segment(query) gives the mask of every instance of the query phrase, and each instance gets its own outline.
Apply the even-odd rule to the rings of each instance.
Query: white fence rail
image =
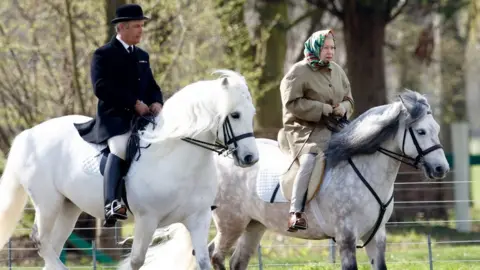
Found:
[[[452,204],[455,212],[455,218],[451,220],[392,221],[387,223],[387,231],[392,228],[433,225],[450,226],[455,222],[456,231],[466,233],[471,232],[474,227],[480,228],[480,219],[472,218],[470,214],[471,203],[480,201],[472,200],[470,194],[470,187],[472,183],[480,181],[480,179],[471,179],[470,172],[468,139],[470,131],[465,123],[457,123],[451,125],[453,148],[454,166],[451,170],[453,181],[420,181],[423,176],[419,176],[419,181],[414,182],[403,182],[395,183],[395,190],[413,191],[438,189],[453,192],[454,196],[452,200],[395,201],[395,208],[411,208],[426,207],[430,208],[443,207],[447,204]],[[272,267],[289,269],[298,266],[322,267],[334,265],[338,267],[338,253],[334,241],[326,242],[322,241],[317,244],[299,245],[288,244],[276,245],[261,244],[258,248],[255,263],[251,263],[250,268],[267,269]],[[402,247],[402,252],[409,252],[418,251],[422,253],[422,259],[407,261],[411,264],[429,265],[432,270],[435,265],[462,262],[475,265],[480,269],[480,239],[456,240],[432,240],[430,234],[425,234],[425,238],[420,241],[387,242],[387,250]],[[24,242],[25,246],[19,247],[13,247],[10,241],[0,254],[0,269],[40,269],[44,266],[32,244]],[[303,262],[287,263],[272,263],[266,260],[268,253],[274,250],[299,249],[307,247],[327,251],[328,255],[326,260],[319,258],[320,263]],[[100,249],[92,242],[91,248],[69,248],[65,251],[84,251],[77,259],[70,253],[67,261],[82,261],[81,266],[69,265],[69,269],[114,269],[116,266],[108,267],[99,265],[96,251],[120,250],[125,254],[129,253],[129,248],[120,248]],[[477,256],[469,257],[465,259],[453,259],[435,256],[435,251],[446,250],[453,245],[479,245]],[[27,265],[32,265],[31,261],[38,261],[41,266],[36,267],[24,266],[15,259],[13,254],[20,251],[30,254],[23,258]],[[403,262],[388,258],[389,265]],[[19,229],[16,234],[24,234],[31,229]],[[416,174],[419,172],[400,172],[399,175]],[[431,187],[436,184],[449,184],[451,186]],[[86,230],[91,230],[96,228],[79,228],[75,231]],[[359,261],[359,264],[369,264],[369,261]],[[25,211],[34,211],[30,207]],[[365,253],[362,249],[357,253]],[[117,235],[117,242],[121,240]]]

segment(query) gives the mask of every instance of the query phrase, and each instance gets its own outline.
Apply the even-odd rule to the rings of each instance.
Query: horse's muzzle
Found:
[[[238,163],[240,164],[237,164],[241,167],[249,167],[253,165],[258,162],[259,158],[252,154],[247,154],[245,155],[244,155]]]
[[[429,164],[425,163],[424,165],[426,173],[430,179],[440,179],[444,178],[449,171],[449,167],[448,166],[444,166],[440,164]]]

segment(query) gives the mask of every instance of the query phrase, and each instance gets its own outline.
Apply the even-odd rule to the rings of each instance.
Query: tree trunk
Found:
[[[287,0],[264,0],[262,1],[257,1],[255,7],[256,11],[260,16],[260,23],[255,31],[257,40],[262,41],[257,48],[257,63],[261,63],[262,70],[257,91],[255,93],[255,104],[257,111],[255,125],[255,129],[261,132],[275,131],[282,126],[282,113],[279,86],[284,73],[284,63],[286,58],[287,46],[287,32],[285,28],[287,24],[288,12]]]
[[[478,106],[478,103],[480,99],[480,80],[479,76],[480,72],[480,58],[478,46],[478,35],[480,28],[480,0],[471,0],[468,14],[467,31],[467,42],[465,50],[465,61],[464,66],[466,99],[468,122],[471,129],[477,134],[480,127],[480,110]],[[473,207],[480,210],[480,183],[477,181],[472,181],[471,186],[471,199],[473,202]],[[473,135],[472,138],[471,148],[472,154],[476,154],[480,153],[480,147],[478,135]]]
[[[236,0],[229,1],[217,0],[218,15],[222,22],[223,34],[227,41],[224,47],[225,53],[229,55],[236,55],[236,59],[227,61],[227,66],[237,70],[247,77],[257,111],[255,118],[255,131],[257,136],[275,138],[278,130],[282,125],[281,118],[281,104],[279,88],[279,84],[284,72],[284,65],[287,51],[288,7],[287,0]],[[249,18],[246,21],[245,16]]]
[[[113,26],[111,25],[111,21],[115,16],[116,8],[124,4],[126,4],[126,0],[105,0],[105,5],[107,32],[106,41],[105,43],[109,42],[112,37],[115,33]]]
[[[480,58],[478,54],[478,34],[480,26],[480,0],[471,0],[470,3],[467,27],[467,42],[465,50],[465,81],[468,122],[474,130],[480,128],[480,110],[477,104],[480,99],[480,79],[478,75],[480,72],[480,63],[479,65]]]
[[[106,249],[104,252],[109,255],[116,259],[120,258],[121,254],[121,250],[112,248],[117,248],[117,242],[121,240],[122,222],[117,222],[116,228],[106,228],[102,226],[103,220],[97,220],[97,224],[96,241],[98,248],[102,249]],[[117,8],[121,5],[126,4],[126,0],[105,0],[106,21],[107,27],[108,25],[107,31],[106,42],[109,42],[112,37],[115,33],[114,29],[110,22],[115,16],[115,12]],[[118,239],[115,237],[118,236]]]
[[[464,53],[465,45],[465,40],[459,36],[458,22],[455,20],[450,20],[442,22],[442,37],[439,43],[442,52],[449,52],[442,54],[441,60],[442,82],[442,89],[441,104],[442,116],[439,120],[441,128],[441,135],[440,139],[444,148],[445,153],[452,153],[451,131],[450,126],[453,122],[466,120],[466,106],[464,73],[462,67],[464,63],[464,59],[460,56]],[[454,186],[450,182],[455,180],[451,172],[443,181],[449,183],[440,185],[445,190],[437,200],[451,200],[455,199],[453,196]],[[453,210],[453,205],[444,205],[445,217],[448,210]]]
[[[73,25],[73,21],[70,0],[64,0],[67,15],[68,25],[69,31],[70,45],[72,61],[72,71],[73,75],[72,82],[72,87],[75,94],[77,98],[76,102],[73,103],[72,110],[68,113],[72,114],[74,113],[87,114],[85,105],[84,96],[81,90],[78,66],[78,61],[76,45],[76,41],[77,41]],[[78,111],[75,108],[75,104],[79,104],[80,107]]]
[[[355,103],[355,108],[354,115],[359,115],[372,107],[382,105],[387,103],[385,75],[384,53],[383,48],[385,35],[386,19],[385,11],[379,8],[373,7],[368,8],[357,5],[346,5],[344,8],[344,34],[346,46],[347,58],[347,69],[346,71],[351,83],[352,93]]]
[[[427,20],[427,24],[431,26],[431,34],[432,40],[431,45],[433,48],[425,50],[431,52],[431,57],[427,53],[426,63],[421,65],[422,89],[418,91],[421,91],[428,96],[430,106],[434,109],[432,113],[441,126],[441,135],[445,138],[441,141],[447,154],[451,151],[450,130],[450,126],[442,121],[443,112],[441,102],[443,99],[443,91],[441,66],[442,52],[441,48],[442,36],[442,31],[441,14],[436,12],[432,12]],[[451,185],[440,183],[431,185],[431,190],[427,190],[425,185],[420,185],[417,189],[423,189],[425,194],[421,197],[425,200],[436,201],[448,200],[453,196],[452,192]],[[425,205],[421,209],[425,215],[426,220],[433,219],[448,219],[448,205],[443,205],[439,207],[432,208]],[[444,182],[452,181],[451,174],[449,174]]]

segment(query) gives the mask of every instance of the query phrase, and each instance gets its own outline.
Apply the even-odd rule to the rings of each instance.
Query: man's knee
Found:
[[[308,153],[300,156],[299,159],[300,167],[303,169],[313,169],[314,163],[315,165],[316,154],[312,153]]]
[[[129,133],[120,135],[112,137],[108,140],[108,144],[111,153],[124,160],[125,160],[126,156],[126,152],[128,139],[129,137]]]

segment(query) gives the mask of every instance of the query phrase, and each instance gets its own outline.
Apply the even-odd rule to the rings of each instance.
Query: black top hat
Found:
[[[149,18],[143,15],[143,11],[141,7],[139,5],[135,4],[126,4],[117,8],[116,13],[116,18],[115,18],[110,22],[113,24],[120,22],[135,20],[148,20]]]

